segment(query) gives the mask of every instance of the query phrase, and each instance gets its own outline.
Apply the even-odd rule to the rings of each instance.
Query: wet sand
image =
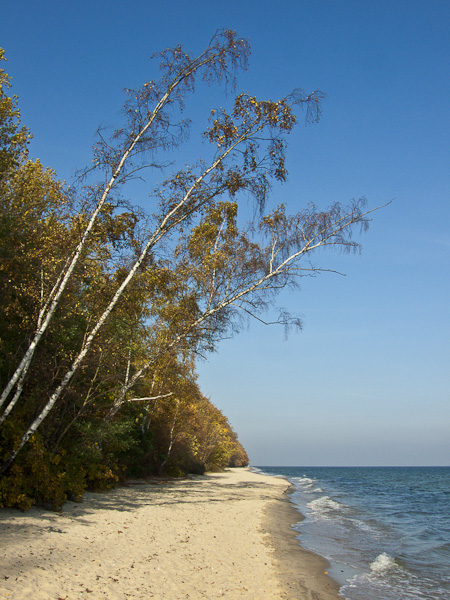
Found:
[[[8,509],[0,511],[0,600],[80,600],[145,600],[152,598],[167,600],[214,598],[269,600],[338,600],[338,585],[325,574],[326,564],[321,558],[301,548],[291,527],[300,517],[288,500],[289,484],[283,479],[257,474],[245,469],[231,469],[225,472],[169,482],[156,480],[136,481],[106,493],[86,493],[82,503],[67,502],[62,513],[55,513],[36,507],[25,513]]]

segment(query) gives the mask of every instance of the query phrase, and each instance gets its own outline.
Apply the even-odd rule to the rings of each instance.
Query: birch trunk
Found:
[[[176,408],[174,417],[172,425],[170,431],[169,444],[166,456],[160,467],[159,472],[161,473],[164,467],[167,463],[171,453],[173,447],[174,441],[174,432],[178,417],[180,400],[176,398]]]

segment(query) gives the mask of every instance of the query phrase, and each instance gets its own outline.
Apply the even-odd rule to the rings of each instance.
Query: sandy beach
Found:
[[[338,599],[338,586],[325,574],[326,564],[322,559],[300,547],[291,526],[300,517],[288,500],[289,483],[283,479],[257,474],[245,469],[231,469],[225,472],[175,481],[132,481],[126,486],[104,493],[86,493],[82,503],[67,502],[61,514],[34,507],[24,514],[14,510],[0,510],[0,598],[12,600],[103,600],[150,599],[167,600],[212,598],[245,599],[334,600]]]

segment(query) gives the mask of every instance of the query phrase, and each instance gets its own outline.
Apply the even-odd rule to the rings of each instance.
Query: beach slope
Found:
[[[86,493],[81,504],[67,502],[61,514],[34,507],[26,513],[10,510],[0,511],[0,599],[5,600],[80,600],[146,600],[150,598],[165,600],[213,598],[273,600],[337,600],[338,586],[322,572],[327,566],[319,557],[301,549],[290,526],[300,517],[290,504],[286,493],[290,485],[283,479],[257,474],[245,469],[231,469],[225,472],[169,482],[154,480],[134,482],[106,493]]]

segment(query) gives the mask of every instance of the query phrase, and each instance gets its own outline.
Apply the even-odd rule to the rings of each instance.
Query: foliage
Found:
[[[306,121],[318,121],[323,94],[318,91],[306,95],[298,90],[276,101],[261,100],[241,92],[228,109],[212,110],[203,137],[207,145],[204,158],[169,175],[151,194],[152,215],[124,200],[122,188],[139,173],[162,166],[161,154],[184,143],[190,122],[183,115],[186,98],[197,90],[199,82],[221,82],[233,87],[237,71],[247,66],[249,45],[230,31],[220,31],[200,56],[191,56],[180,46],[159,54],[161,77],[127,93],[122,125],[110,135],[99,130],[92,164],[78,186],[67,186],[37,160],[28,159],[29,132],[22,126],[16,98],[7,95],[11,80],[1,69],[0,120],[0,409],[0,505],[26,508],[36,502],[58,507],[67,499],[80,500],[84,489],[107,489],[128,476],[195,473],[249,464],[247,456],[225,416],[198,389],[195,372],[196,358],[214,350],[221,339],[240,330],[243,315],[260,319],[286,286],[295,286],[299,278],[322,270],[311,265],[311,257],[319,248],[359,249],[351,234],[355,225],[365,229],[368,222],[361,200],[344,207],[336,203],[323,212],[312,205],[291,216],[284,205],[267,210],[272,183],[287,180],[285,156],[288,136],[298,124],[297,109],[306,108]],[[248,196],[253,197],[258,209],[254,222],[240,226],[239,207]],[[288,327],[301,324],[296,316],[281,311],[276,321]]]

